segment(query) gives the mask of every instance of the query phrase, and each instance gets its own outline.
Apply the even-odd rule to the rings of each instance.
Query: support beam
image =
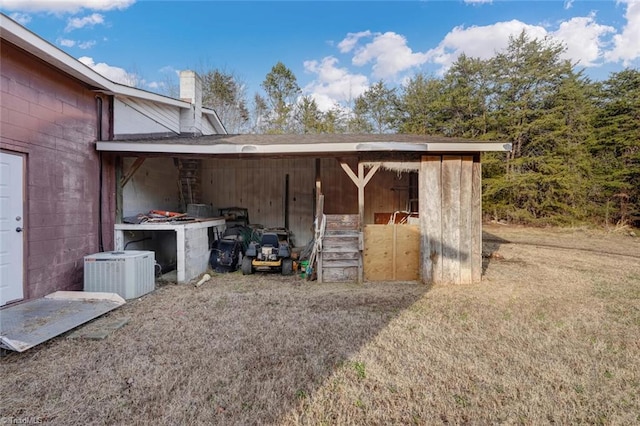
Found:
[[[358,189],[358,193],[359,241],[360,260],[358,270],[358,282],[361,283],[364,281],[364,274],[362,257],[363,255],[363,236],[364,226],[365,196],[365,188],[366,186],[381,166],[381,163],[374,163],[369,171],[365,175],[365,163],[358,160],[358,174],[356,175],[349,165],[344,160],[340,160],[341,167],[357,187]]]
[[[364,185],[366,186],[369,182],[371,179],[379,169],[381,165],[381,163],[379,162],[374,164],[373,164],[371,169],[367,172],[367,174],[364,179]]]
[[[136,172],[142,165],[144,162],[146,158],[144,157],[137,157],[136,159],[129,169],[122,177],[120,181],[120,185],[123,189]]]
[[[357,175],[352,171],[350,167],[344,160],[340,160],[340,162],[341,166],[346,173],[350,178],[357,187],[359,184],[359,179]]]
[[[119,224],[122,223],[123,213],[123,187],[121,183],[123,174],[123,160],[122,156],[118,156],[115,161],[115,187],[116,195],[115,199],[116,203],[115,208],[116,208],[115,215],[115,223]]]

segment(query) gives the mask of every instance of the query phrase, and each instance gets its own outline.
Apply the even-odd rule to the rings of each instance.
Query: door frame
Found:
[[[28,154],[24,152],[12,151],[12,150],[0,148],[0,153],[11,155],[18,157],[22,160],[22,188],[21,192],[22,198],[23,241],[22,248],[22,298],[10,301],[1,307],[5,307],[29,299],[29,293],[26,284],[28,281],[28,270],[27,266],[28,258],[28,207],[27,196],[28,176],[27,172],[28,158]]]

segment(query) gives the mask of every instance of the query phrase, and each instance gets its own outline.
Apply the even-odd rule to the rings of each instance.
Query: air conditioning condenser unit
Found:
[[[124,251],[103,252],[84,256],[84,291],[117,293],[125,299],[134,299],[155,290],[155,253],[151,251],[143,251],[131,250]]]

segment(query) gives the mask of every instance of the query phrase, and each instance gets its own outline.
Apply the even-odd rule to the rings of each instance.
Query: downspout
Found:
[[[104,252],[103,229],[103,159],[102,152],[98,152],[99,160],[99,195],[98,218],[98,244],[99,252]],[[102,124],[103,116],[103,101],[100,96],[96,96],[97,119],[97,141],[102,141],[102,136],[103,128]]]

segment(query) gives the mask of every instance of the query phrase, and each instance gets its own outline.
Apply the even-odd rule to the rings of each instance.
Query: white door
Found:
[[[10,302],[23,299],[24,250],[23,213],[24,176],[23,169],[23,156],[16,155],[0,152],[0,307]]]

